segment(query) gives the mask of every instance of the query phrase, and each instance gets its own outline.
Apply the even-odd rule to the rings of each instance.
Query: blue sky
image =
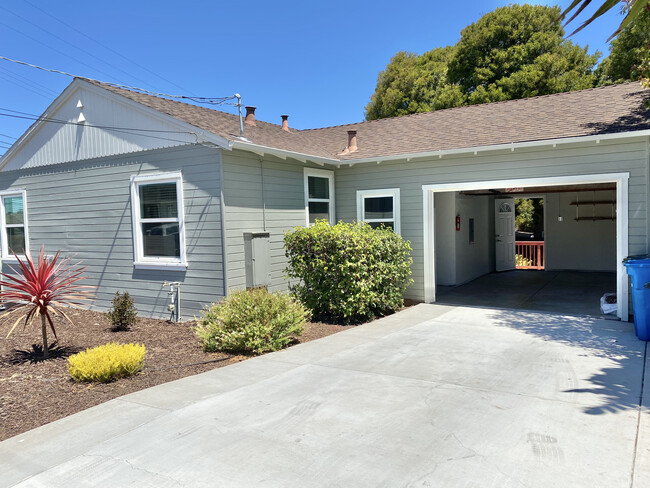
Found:
[[[125,1],[97,2],[87,1],[3,0],[0,4],[0,55],[87,77],[130,85],[166,93],[218,97],[241,93],[245,105],[256,105],[258,118],[279,124],[281,114],[289,114],[290,126],[298,128],[320,127],[360,121],[376,83],[377,76],[397,51],[404,50],[418,53],[457,42],[461,29],[495,8],[512,3],[507,1],[471,1],[463,2],[437,1],[308,1],[302,0],[229,2],[221,1]],[[35,114],[41,114],[71,80],[67,76],[42,72],[0,60],[0,108]],[[575,42],[606,54],[609,50],[605,40],[622,20],[616,12],[610,13],[571,39]],[[33,121],[0,116],[0,155]],[[558,2],[565,7],[571,0]]]

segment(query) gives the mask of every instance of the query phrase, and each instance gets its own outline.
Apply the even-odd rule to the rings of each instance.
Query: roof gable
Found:
[[[41,116],[5,154],[0,161],[0,169],[4,171],[42,166],[188,144],[207,140],[205,131],[115,95],[83,80],[77,79],[72,82]],[[215,144],[228,145],[225,140],[208,133],[207,137]]]

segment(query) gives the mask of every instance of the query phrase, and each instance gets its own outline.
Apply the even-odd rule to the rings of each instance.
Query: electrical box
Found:
[[[246,232],[244,236],[245,270],[246,274],[246,287],[249,288],[261,287],[270,285],[270,234],[267,232]]]

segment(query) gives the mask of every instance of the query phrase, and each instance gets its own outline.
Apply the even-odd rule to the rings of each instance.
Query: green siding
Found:
[[[629,254],[648,253],[648,217],[647,213],[648,189],[648,139],[644,137],[625,141],[607,141],[553,146],[501,151],[481,152],[474,154],[426,158],[416,160],[362,164],[342,167],[335,172],[337,218],[345,220],[356,220],[356,191],[399,187],[401,191],[401,224],[402,236],[412,242],[414,263],[412,270],[415,282],[407,291],[407,298],[424,299],[423,208],[422,185],[542,177],[628,172],[630,176],[629,187]]]
[[[97,286],[97,298],[92,304],[93,309],[104,310],[110,306],[113,294],[118,290],[125,290],[134,296],[140,315],[167,319],[168,288],[162,289],[162,281],[180,281],[182,285],[182,317],[188,319],[198,314],[203,306],[224,295],[221,241],[220,192],[220,150],[197,146],[185,146],[180,148],[150,151],[114,157],[0,173],[0,189],[26,188],[27,194],[31,254],[36,254],[43,243],[49,255],[60,249],[67,255],[73,254],[87,266],[88,284]],[[188,267],[184,272],[134,269],[134,257],[130,195],[130,177],[136,175],[179,171],[183,173],[186,244]]]
[[[226,239],[228,290],[242,289],[246,286],[243,233],[266,231],[270,233],[270,253],[271,291],[287,290],[287,283],[284,277],[286,261],[283,245],[284,232],[298,226],[305,226],[304,169],[307,165],[294,160],[283,160],[270,156],[263,157],[243,151],[224,152],[224,193],[226,220]]]

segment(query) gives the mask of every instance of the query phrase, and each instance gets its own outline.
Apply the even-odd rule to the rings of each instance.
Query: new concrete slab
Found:
[[[40,487],[79,486],[232,487],[253,486],[286,487],[344,486],[349,487],[448,487],[647,486],[650,433],[647,410],[640,406],[646,344],[636,340],[630,325],[585,317],[461,307],[419,305],[399,314],[316,341],[126,396],[0,443],[0,486]],[[111,413],[133,409],[131,420]]]

